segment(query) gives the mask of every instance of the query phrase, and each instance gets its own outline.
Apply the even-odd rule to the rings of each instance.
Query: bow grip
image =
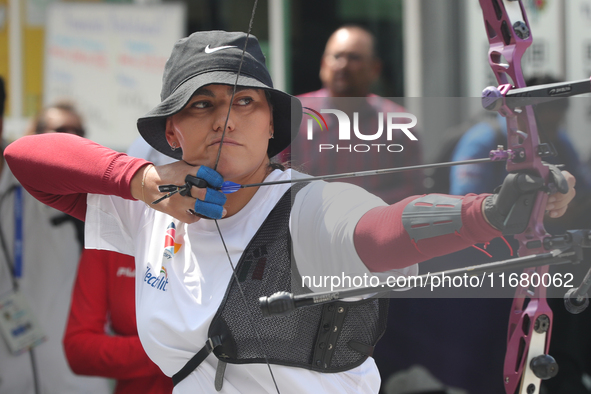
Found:
[[[527,174],[519,173],[515,173],[513,174],[509,174],[505,180],[498,194],[497,203],[497,208],[500,213],[504,215],[508,215],[515,204],[523,194],[528,195],[543,188],[544,184],[543,179],[535,176],[531,176]]]
[[[568,193],[569,188],[568,183],[561,170],[557,166],[553,165],[549,165],[550,174],[552,178],[553,183],[559,193],[563,194]]]
[[[537,192],[543,189],[544,185],[544,181],[542,178],[522,173],[511,173],[506,177],[500,190],[497,194],[487,197],[485,201],[485,214],[490,223],[506,235],[520,234],[526,229],[532,213]]]

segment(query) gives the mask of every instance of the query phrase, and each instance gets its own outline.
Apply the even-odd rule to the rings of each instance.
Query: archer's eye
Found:
[[[254,100],[250,97],[243,97],[245,98],[241,98],[236,101],[236,104],[241,106],[245,106],[251,103]]]
[[[206,108],[209,106],[209,102],[205,101],[196,101],[192,103],[191,102],[191,107],[201,109]]]

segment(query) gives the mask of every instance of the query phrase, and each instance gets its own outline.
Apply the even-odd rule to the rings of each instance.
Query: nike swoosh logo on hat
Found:
[[[236,48],[236,46],[222,46],[214,48],[210,48],[208,44],[205,49],[205,53],[209,54],[217,51],[229,48]]]

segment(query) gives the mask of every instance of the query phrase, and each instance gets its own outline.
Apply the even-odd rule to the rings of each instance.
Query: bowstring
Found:
[[[252,12],[246,37],[244,46],[242,52],[238,70],[237,72],[232,94],[223,130],[222,135],[219,146],[215,163],[213,169],[216,170],[218,165],[225,136],[231,110],[236,91],[245,53],[247,46],[249,37],[251,32],[258,0],[255,0]]]
[[[232,260],[225,241],[218,223],[217,219],[214,219],[215,224],[227,257],[232,270],[232,275],[240,293],[246,309],[248,318],[254,331],[260,348],[271,376],[274,386],[278,394],[281,394],[263,345],[262,339],[259,332],[256,327],[251,311],[236,272],[236,268]],[[258,0],[255,0],[252,11],[248,29],[238,69],[228,110],[216,159],[213,169],[217,171],[223,144],[232,107],[245,54],[252,27],[257,6]]]

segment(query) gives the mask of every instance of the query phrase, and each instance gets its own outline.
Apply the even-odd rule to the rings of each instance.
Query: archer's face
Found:
[[[273,133],[272,112],[263,90],[238,87],[233,101],[217,169],[224,178],[236,182],[243,182],[254,177],[261,181],[266,174],[268,164],[267,149],[269,140]],[[184,161],[193,165],[205,165],[214,168],[231,99],[233,87],[226,85],[209,85],[197,90],[183,110],[167,119],[166,134],[168,142],[182,148]],[[258,179],[260,174],[264,174],[262,179]]]

